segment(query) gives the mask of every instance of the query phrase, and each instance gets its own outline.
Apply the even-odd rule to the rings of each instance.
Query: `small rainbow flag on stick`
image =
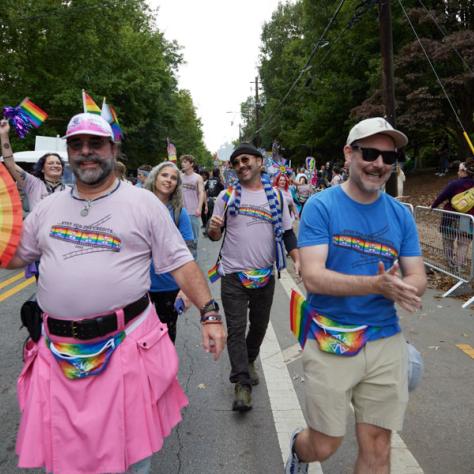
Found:
[[[106,103],[106,98],[104,97],[102,106],[101,115],[111,126],[114,136],[114,142],[121,142],[123,137],[123,133],[119,125],[117,115],[112,105]]]
[[[313,318],[314,312],[309,306],[304,297],[298,292],[292,289],[290,303],[290,329],[298,340],[302,348],[304,348]]]
[[[39,107],[32,102],[27,96],[20,102],[19,107],[22,111],[27,117],[34,127],[37,128],[45,121],[48,116],[48,114]]]
[[[208,278],[211,283],[213,283],[217,281],[220,277],[220,276],[218,272],[218,263],[208,270]]]
[[[101,114],[101,110],[90,96],[86,93],[84,89],[82,90],[82,94],[84,113],[91,113],[100,115]]]

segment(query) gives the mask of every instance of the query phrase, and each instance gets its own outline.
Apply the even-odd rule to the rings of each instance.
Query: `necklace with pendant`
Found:
[[[72,198],[76,200],[82,201],[84,202],[84,206],[80,211],[80,215],[83,217],[87,217],[94,202],[104,198],[108,196],[114,192],[118,189],[121,183],[118,181],[117,185],[111,190],[105,194],[94,199],[84,199],[74,196],[73,192],[75,188],[71,188],[71,194]]]

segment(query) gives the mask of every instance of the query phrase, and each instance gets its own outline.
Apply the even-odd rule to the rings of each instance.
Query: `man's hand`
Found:
[[[213,354],[214,361],[218,359],[224,348],[226,343],[227,335],[223,324],[201,324],[202,341],[203,347],[205,351]]]
[[[208,223],[209,229],[210,230],[220,230],[224,225],[224,218],[216,215],[215,215],[211,217]]]
[[[399,267],[398,261],[397,260],[390,269],[386,271],[382,262],[378,262],[378,274],[376,284],[377,293],[381,294],[387,298],[390,299],[407,311],[414,312],[422,307],[421,298],[417,294],[417,288],[404,282],[398,275]]]
[[[196,217],[200,217],[201,216],[202,208],[197,208],[194,214]]]
[[[9,121],[5,119],[1,119],[3,120],[0,120],[0,136],[4,136],[8,137],[9,136],[10,128]]]

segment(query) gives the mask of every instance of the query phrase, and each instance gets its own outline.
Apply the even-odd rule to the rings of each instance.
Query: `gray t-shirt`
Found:
[[[264,189],[252,191],[242,187],[242,191],[239,212],[237,216],[232,216],[227,209],[227,216],[226,233],[221,255],[222,270],[226,273],[231,273],[253,269],[260,269],[267,268],[273,265],[275,260],[275,240],[271,214],[267,197]],[[213,215],[223,217],[225,205],[224,196],[227,190],[223,190],[216,199]],[[283,231],[293,228],[287,205],[283,205],[282,222]]]
[[[22,176],[24,176],[23,181],[21,187],[23,191],[27,197],[29,205],[29,210],[32,211],[39,202],[44,198],[51,194],[48,190],[45,182],[41,179],[29,173],[25,172]],[[64,190],[64,185],[59,185],[52,190],[52,193],[58,192]]]
[[[194,216],[198,208],[199,202],[199,192],[198,183],[201,178],[196,172],[190,175],[181,174],[182,184],[182,190],[184,205],[187,211],[190,216]]]
[[[38,302],[42,309],[56,318],[71,319],[87,318],[122,307],[138,299],[149,291],[150,285],[149,269],[152,257],[155,269],[159,273],[169,272],[193,260],[191,255],[179,231],[170,216],[169,212],[156,196],[149,191],[121,184],[114,193],[93,202],[86,217],[80,215],[85,206],[85,201],[74,198],[70,190],[53,194],[38,204],[25,220],[23,233],[17,256],[29,263],[41,258],[37,295]]]

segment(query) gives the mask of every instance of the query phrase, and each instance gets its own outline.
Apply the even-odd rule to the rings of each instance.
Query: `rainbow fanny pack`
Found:
[[[125,331],[123,331],[106,340],[93,343],[54,343],[47,337],[45,338],[47,346],[58,363],[63,373],[67,378],[72,380],[84,378],[88,376],[97,375],[103,372],[106,368],[114,351],[124,340],[126,335]]]
[[[314,336],[321,350],[328,353],[345,356],[354,356],[360,352],[367,342],[381,328],[364,325],[343,325],[317,313],[313,318],[310,330]]]
[[[261,288],[267,285],[269,281],[273,271],[273,266],[265,269],[260,269],[248,270],[244,272],[237,272],[237,276],[244,287],[251,289]]]
[[[341,324],[317,313],[306,301],[303,295],[292,289],[290,305],[290,326],[291,330],[298,340],[303,349],[309,335],[313,335],[322,351],[338,355],[349,356],[355,356],[365,345],[381,328],[377,326],[357,325],[351,325]]]

